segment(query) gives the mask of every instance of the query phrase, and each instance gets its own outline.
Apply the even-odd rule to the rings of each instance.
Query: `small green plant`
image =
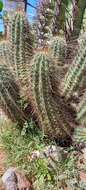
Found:
[[[45,144],[43,139],[43,135],[41,131],[37,128],[36,127],[32,121],[30,121],[30,123],[25,124],[24,128],[25,127],[27,131],[22,135],[22,132],[16,128],[16,125],[13,126],[13,125],[8,128],[6,127],[3,132],[0,138],[4,148],[8,155],[7,166],[15,166],[25,171],[28,176],[30,175],[30,179],[34,177],[35,181],[39,181],[43,180],[43,184],[44,182],[46,185],[46,180],[51,181],[51,175],[48,168],[48,163],[46,158],[42,160],[42,159],[35,160],[31,160],[30,158],[31,154],[34,150],[40,150],[40,151],[44,148]]]

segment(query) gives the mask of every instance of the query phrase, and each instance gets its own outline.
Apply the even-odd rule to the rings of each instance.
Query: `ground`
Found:
[[[76,184],[74,180],[78,180],[78,176],[81,183],[85,183],[86,179],[86,148],[83,149],[82,152],[78,152],[71,149],[68,154],[66,160],[58,164],[57,161],[53,162],[52,163],[52,168],[54,166],[56,167],[56,171],[51,172],[48,168],[49,163],[46,162],[46,160],[39,159],[36,161],[32,161],[27,158],[30,158],[31,151],[32,152],[36,150],[39,152],[44,149],[45,145],[42,137],[40,133],[35,130],[33,134],[33,127],[32,123],[28,124],[32,132],[27,136],[26,137],[27,124],[25,125],[23,130],[21,134],[20,132],[17,128],[13,127],[13,124],[5,117],[4,113],[3,112],[2,117],[0,124],[0,130],[2,138],[0,138],[0,176],[2,176],[7,169],[11,166],[19,167],[21,171],[21,169],[29,175],[30,172],[30,177],[32,181],[33,179],[35,189],[40,190],[43,188],[43,190],[48,190],[46,189],[53,190],[51,189],[56,190],[57,186],[57,184],[64,186],[62,190],[72,190],[74,189],[70,187],[70,183],[75,183],[76,186]],[[70,177],[67,179],[68,187],[65,186],[65,181],[64,179],[66,174]],[[76,188],[76,190],[82,190],[80,186],[79,188]],[[61,182],[59,182],[54,180],[57,180],[57,177],[59,181],[61,180]],[[85,186],[84,184],[85,188],[82,189],[85,190],[86,188],[86,184]],[[12,128],[10,128],[11,124],[12,124]],[[0,190],[4,189],[0,187]],[[68,148],[67,152],[70,149]],[[37,133],[37,134],[34,133],[38,132]],[[77,173],[78,175],[75,174]]]

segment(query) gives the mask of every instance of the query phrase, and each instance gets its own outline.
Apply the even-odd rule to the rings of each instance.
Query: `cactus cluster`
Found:
[[[79,90],[83,78],[83,74],[86,69],[86,39],[80,43],[80,47],[78,52],[71,66],[69,68],[65,63],[64,65],[67,50],[67,46],[64,38],[59,36],[57,37],[53,37],[51,41],[50,39],[48,51],[47,50],[45,54],[45,49],[42,49],[33,55],[33,36],[31,32],[30,33],[30,28],[26,16],[21,12],[17,12],[13,17],[11,21],[10,30],[10,42],[1,42],[0,47],[0,58],[1,56],[0,65],[0,107],[7,111],[7,114],[13,119],[17,121],[21,124],[29,118],[23,113],[25,113],[19,102],[21,102],[22,96],[24,94],[24,99],[27,103],[26,111],[29,105],[30,105],[29,113],[30,113],[44,133],[52,138],[64,139],[67,137],[71,137],[75,124],[75,116],[71,106],[67,104],[67,100],[72,96],[73,96],[74,92]],[[85,123],[85,119],[86,111],[85,107],[86,101],[86,94],[85,92],[81,99],[77,105],[76,111],[77,115],[76,121],[78,121],[81,123]],[[63,87],[62,93],[65,97],[65,99],[61,96],[60,91],[60,83],[62,83]],[[65,73],[67,73],[64,82],[63,80]]]

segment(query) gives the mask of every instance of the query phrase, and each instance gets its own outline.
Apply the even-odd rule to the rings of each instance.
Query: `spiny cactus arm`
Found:
[[[41,59],[39,63],[39,80],[38,91],[36,96],[37,102],[39,106],[40,113],[41,113],[44,125],[44,127],[42,128],[45,134],[45,128],[47,128],[47,133],[49,129],[49,134],[50,132],[50,128],[51,124],[48,113],[47,114],[45,99],[44,89],[48,88],[48,86],[46,86],[46,85],[45,81],[46,83],[45,77],[46,79],[46,73],[48,74],[50,74],[46,72],[48,72],[47,63],[46,57],[43,55],[41,55]],[[45,65],[46,63],[46,67],[44,70]],[[45,87],[43,86],[44,84],[45,82]],[[45,92],[47,93],[47,91]],[[47,96],[47,94],[45,95]],[[47,103],[48,105],[48,102]],[[52,135],[52,132],[51,133]]]
[[[44,53],[40,53],[39,55],[35,55],[35,59],[33,61],[32,70],[30,75],[31,79],[30,78],[31,82],[30,90],[31,94],[28,94],[30,101],[31,101],[34,114],[36,114],[39,126],[42,128],[43,132],[52,138],[65,138],[66,136],[70,136],[71,132],[71,125],[69,120],[68,117],[66,119],[66,114],[62,113],[66,111],[65,107],[60,98],[60,96],[58,96],[57,100],[54,100],[54,98],[52,94],[52,87],[50,79],[50,75],[49,66],[51,63],[47,58]],[[63,106],[64,106],[64,108],[62,108]],[[62,107],[61,106],[62,104]]]
[[[68,125],[69,126],[66,120],[65,119],[64,115],[63,110],[61,112],[61,106],[60,108],[59,102],[60,100],[58,95],[57,100],[58,98],[57,103],[54,99],[52,95],[52,88],[49,76],[49,66],[50,62],[46,59],[44,60],[45,66],[45,70],[42,76],[43,78],[42,82],[43,84],[43,88],[42,86],[43,91],[43,95],[45,104],[45,106],[48,116],[49,119],[51,124],[49,129],[50,130],[46,132],[50,133],[49,131],[51,131],[51,137],[52,135],[53,137],[56,133],[56,137],[57,135],[60,139],[63,135],[63,139],[65,135],[68,135],[69,137],[69,131],[67,129]],[[45,132],[47,130],[46,126],[45,128]]]
[[[73,139],[74,142],[82,143],[80,142],[86,142],[86,128],[84,127],[80,127],[82,128],[77,127],[74,132]]]
[[[77,106],[76,111],[77,109],[77,120],[82,124],[86,124],[86,91],[82,96],[78,105]]]
[[[55,92],[58,94],[58,87],[60,92],[61,90],[61,83],[63,79],[64,81],[65,74],[66,74],[68,69],[68,65],[66,64],[65,63],[66,54],[67,50],[67,45],[65,39],[61,36],[55,36],[57,37],[53,37],[50,41],[49,45],[48,56],[51,57],[51,58],[53,62],[53,68],[54,70],[52,74],[52,68],[51,71],[51,77]],[[54,76],[53,74],[54,72]]]
[[[33,36],[31,32],[30,33],[30,29],[26,16],[25,17],[24,13],[16,13],[12,21],[11,22],[11,29],[12,27],[11,34],[11,40],[10,42],[12,54],[13,63],[16,71],[16,75],[18,79],[18,76],[20,80],[24,79],[26,73],[25,73],[27,69],[27,65],[28,65],[32,57],[33,53]]]
[[[33,75],[33,82],[32,97],[34,97],[34,104],[33,102],[35,112],[39,113],[35,115],[38,115],[38,122],[42,124],[40,126],[45,134],[45,127],[46,129],[47,133],[49,128],[49,132],[51,135],[52,133],[52,132],[50,133],[50,126],[51,124],[49,120],[46,108],[44,96],[43,92],[45,88],[41,85],[45,85],[41,83],[44,83],[41,81],[45,79],[42,78],[46,76],[44,75],[43,77],[44,71],[44,55],[39,54],[41,55],[40,56],[36,55],[36,57],[34,61],[35,66],[34,68],[34,64],[32,69],[35,69],[32,71]],[[42,65],[43,63],[43,67]],[[41,122],[40,121],[41,118]]]
[[[56,36],[55,38],[54,36],[50,42],[50,49],[49,47],[50,51],[50,55],[52,55],[52,58],[57,60],[62,62],[60,63],[63,64],[65,60],[66,56],[67,49],[67,45],[65,39],[64,38],[60,36]]]
[[[39,77],[39,69],[40,63],[39,65],[40,55],[39,57],[38,53],[36,57],[35,55],[30,65],[29,76],[30,76],[29,85],[29,89],[28,87],[29,93],[29,95],[27,91],[27,96],[28,96],[31,103],[32,110],[32,114],[33,118],[35,115],[36,121],[38,123],[39,127],[41,127],[42,129],[43,125],[42,118],[40,112],[37,102],[38,99],[36,91],[38,91]],[[37,101],[36,99],[37,97]]]
[[[18,122],[19,125],[23,125],[25,121],[25,116],[23,112],[19,107],[17,104],[17,101],[16,103],[14,99],[13,101],[13,98],[9,92],[4,86],[3,84],[4,91],[3,89],[4,96],[0,91],[0,96],[1,98],[0,99],[1,105],[0,105],[4,111],[8,116],[9,117],[11,117],[9,118],[16,122]]]
[[[12,68],[11,62],[10,60],[11,56],[10,53],[9,49],[10,51],[9,42],[7,41],[1,41],[0,44],[0,59],[1,57],[0,62],[1,60],[1,59],[8,65],[9,65],[10,68]]]
[[[15,57],[14,59],[15,49],[15,35],[16,25],[16,21],[17,17],[16,16],[10,19],[10,48],[11,62],[13,67],[16,72]]]
[[[81,46],[72,64],[72,67],[71,65],[65,77],[65,79],[63,83],[63,88],[62,93],[67,99],[71,97],[72,96],[74,91],[79,87],[81,79],[82,79],[83,73],[86,67],[86,56],[85,58],[86,52],[86,47],[85,49],[86,39],[84,43],[82,42]]]
[[[9,117],[20,124],[20,125],[24,123],[26,118],[25,117],[25,116],[18,102],[20,97],[19,96],[19,90],[18,86],[15,81],[14,77],[10,72],[7,66],[7,65],[2,64],[4,65],[0,65],[0,106]]]

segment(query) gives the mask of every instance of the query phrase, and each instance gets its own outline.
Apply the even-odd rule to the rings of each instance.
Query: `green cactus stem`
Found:
[[[30,31],[30,27],[28,23],[28,21],[26,17],[23,12],[22,14],[20,11],[20,13],[16,13],[11,22],[11,40],[10,38],[11,52],[13,65],[16,72],[16,78],[17,76],[22,83],[24,79],[25,80],[26,75],[28,67],[28,65],[32,57],[33,53],[33,36],[31,32]]]
[[[82,124],[86,124],[86,92],[81,96],[80,101],[76,108],[77,112],[77,120]]]
[[[70,116],[66,117],[66,110],[64,104],[60,98],[59,94],[58,92],[58,96],[55,101],[55,99],[52,94],[52,87],[50,79],[50,74],[49,67],[51,64],[53,65],[47,58],[47,57],[44,53],[40,53],[34,56],[33,62],[31,65],[30,81],[30,85],[28,95],[32,105],[33,114],[35,114],[39,125],[42,129],[44,133],[52,138],[56,138],[61,139],[71,135],[72,128],[71,124],[69,120]]]
[[[50,42],[50,54],[53,56],[51,57],[57,61],[57,59],[60,63],[62,65],[65,61],[67,50],[67,46],[66,42],[64,38],[60,36],[56,36],[55,38],[54,36]]]
[[[11,73],[7,66],[8,65],[6,65],[2,63],[1,65],[0,63],[0,106],[2,109],[8,116],[9,117],[14,121],[19,123],[21,125],[25,122],[25,118],[26,119],[24,114],[18,102],[20,98],[19,94],[19,90],[18,85],[15,80],[13,75]]]
[[[66,98],[67,99],[68,99],[72,97],[74,92],[77,90],[78,90],[79,87],[83,76],[84,72],[86,69],[86,39],[83,41],[82,39],[82,44],[81,42],[80,47],[76,56],[73,61],[73,62],[68,71],[65,77],[65,80],[63,81],[62,90],[62,96],[63,94]]]

